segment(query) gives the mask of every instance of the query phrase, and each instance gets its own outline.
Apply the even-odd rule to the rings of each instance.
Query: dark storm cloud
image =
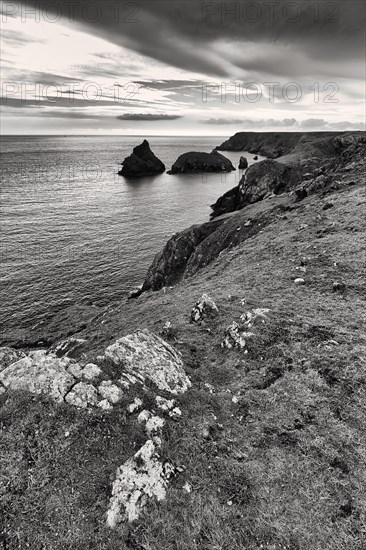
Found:
[[[255,43],[258,47],[258,57],[261,59],[261,45],[276,44],[291,45],[293,50],[301,50],[307,59],[317,64],[323,62],[336,64],[340,60],[360,61],[364,57],[365,3],[358,0],[337,0],[333,2],[312,2],[301,0],[286,3],[263,0],[252,1],[244,0],[239,2],[191,0],[140,0],[130,3],[129,13],[125,1],[97,3],[99,14],[88,12],[89,0],[80,0],[74,10],[74,19],[89,26],[91,32],[117,44],[122,44],[141,54],[180,68],[221,77],[230,76],[232,69],[220,51],[213,51],[211,46],[213,41]],[[246,68],[246,59],[250,70],[257,57],[255,52],[248,59],[244,48],[240,68]],[[70,2],[66,0],[54,4],[64,16],[70,14]],[[46,0],[26,0],[25,4],[45,6],[51,11],[53,6]],[[355,66],[355,73],[360,70]],[[90,21],[93,16],[96,22]]]
[[[177,115],[155,114],[132,113],[128,113],[115,117],[120,120],[139,121],[154,121],[175,120],[183,117]]]

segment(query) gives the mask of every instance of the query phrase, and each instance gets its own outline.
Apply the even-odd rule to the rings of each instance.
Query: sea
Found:
[[[223,193],[238,184],[242,171],[237,170],[228,174],[162,175],[129,180],[117,174],[123,159],[146,137],[153,151],[169,169],[180,154],[190,151],[210,151],[228,137],[116,136],[3,136],[1,146],[1,202],[0,206],[1,240],[0,254],[1,262],[0,278],[2,293],[0,308],[1,331],[33,329],[64,308],[78,304],[103,306],[122,301],[133,288],[142,283],[147,270],[154,257],[173,234],[192,225],[208,221],[211,211],[210,206]],[[245,155],[251,165],[254,161],[254,155],[244,152],[224,152],[236,166],[241,155]]]

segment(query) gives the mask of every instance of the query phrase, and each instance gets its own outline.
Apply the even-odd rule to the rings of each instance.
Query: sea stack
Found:
[[[139,145],[133,148],[133,152],[130,156],[126,157],[122,164],[122,168],[117,174],[127,177],[136,177],[151,176],[159,174],[165,171],[165,166],[161,160],[151,151],[150,146],[147,140],[145,140]]]
[[[236,169],[229,160],[215,150],[210,153],[202,152],[190,152],[180,155],[172,167],[168,174],[185,173],[210,172],[229,172]]]
[[[241,155],[239,162],[239,169],[244,169],[248,168],[248,162],[246,157],[242,156]]]

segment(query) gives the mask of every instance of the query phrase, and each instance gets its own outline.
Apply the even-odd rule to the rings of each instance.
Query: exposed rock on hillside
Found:
[[[150,176],[159,174],[165,171],[165,166],[160,159],[157,158],[150,148],[148,141],[144,140],[141,144],[137,146],[133,149],[133,153],[122,162],[122,168],[118,173],[123,176],[128,177],[135,177]]]
[[[174,394],[183,393],[189,388],[191,384],[183,369],[183,363],[181,357],[172,347],[159,337],[147,330],[138,330],[137,332],[126,336],[118,340],[106,349],[105,356],[111,360],[114,364],[133,376],[137,376],[143,379],[149,380],[153,383],[160,389]]]
[[[48,395],[56,401],[61,402],[68,391],[75,381],[74,377],[66,370],[70,363],[69,358],[59,358],[52,354],[48,354],[44,350],[29,352],[29,355],[11,364],[4,370],[0,374],[0,381],[7,389],[28,391],[35,394],[43,394]]]
[[[203,294],[201,298],[196,303],[191,312],[191,322],[198,323],[202,321],[207,317],[215,317],[218,313],[218,309],[214,301],[207,294]]]
[[[172,166],[171,170],[168,172],[169,174],[184,173],[207,172],[229,172],[235,170],[235,168],[229,160],[215,150],[210,153],[198,152],[189,152],[181,155]]]
[[[116,479],[113,484],[112,495],[109,509],[107,513],[107,525],[112,528],[116,527],[118,523],[125,520],[131,522],[137,519],[148,498],[154,497],[158,502],[165,499],[167,483],[174,470],[173,466],[168,462],[162,463],[156,449],[156,446],[152,440],[148,440],[140,450],[130,459],[117,470]]]

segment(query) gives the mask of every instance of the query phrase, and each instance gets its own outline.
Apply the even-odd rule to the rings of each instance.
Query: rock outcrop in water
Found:
[[[168,172],[169,174],[186,173],[209,172],[229,172],[235,170],[235,168],[229,160],[215,150],[210,153],[200,152],[189,152],[181,155],[172,166],[171,170]]]
[[[242,156],[241,155],[239,162],[239,169],[244,169],[248,168],[248,161],[246,157]]]
[[[128,177],[136,177],[151,176],[159,174],[165,171],[165,166],[162,162],[151,150],[148,141],[145,140],[139,145],[133,148],[133,153],[122,162],[122,168],[118,173],[123,176]]]

